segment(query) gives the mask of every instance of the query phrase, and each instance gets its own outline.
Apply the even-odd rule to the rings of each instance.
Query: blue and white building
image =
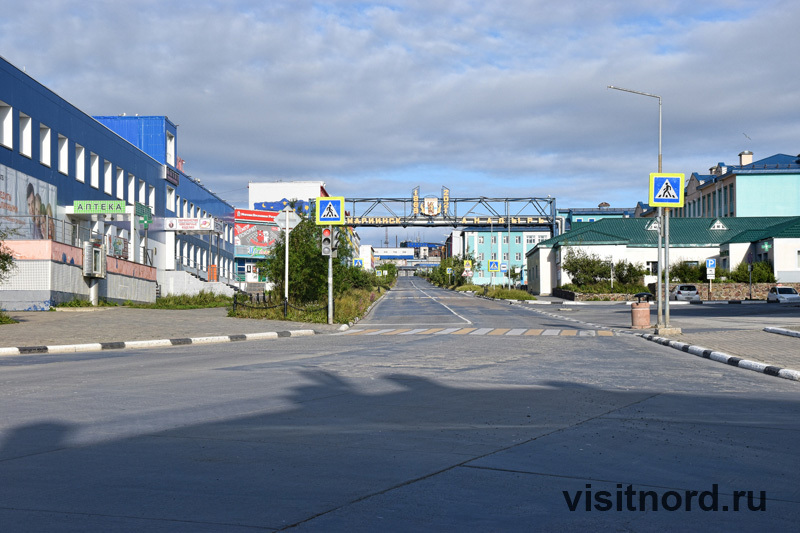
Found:
[[[199,289],[224,290],[222,283],[208,284],[209,280],[229,281],[233,273],[233,207],[184,172],[178,149],[178,127],[166,117],[112,116],[91,117],[0,57],[0,225],[12,233],[6,243],[15,253],[17,268],[10,279],[0,285],[0,307],[7,309],[47,309],[52,305],[80,297],[118,301],[154,301],[157,293],[196,293]]]

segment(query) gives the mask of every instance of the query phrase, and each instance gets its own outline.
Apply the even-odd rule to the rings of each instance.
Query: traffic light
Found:
[[[322,229],[321,246],[321,252],[323,256],[331,256],[333,248],[332,245],[332,230],[327,227]]]

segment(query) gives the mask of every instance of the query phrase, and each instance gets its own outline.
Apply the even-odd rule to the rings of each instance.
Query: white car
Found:
[[[681,284],[673,288],[669,296],[670,300],[683,301],[699,300],[700,297],[696,285]]]
[[[798,294],[797,290],[791,287],[776,286],[770,289],[767,296],[767,303],[800,303],[800,294]]]

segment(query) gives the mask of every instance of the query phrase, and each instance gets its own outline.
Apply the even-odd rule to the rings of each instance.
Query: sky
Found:
[[[580,1],[415,0],[388,2],[265,0],[93,0],[0,0],[0,55],[89,115],[165,115],[178,125],[177,154],[186,161],[185,172],[240,209],[248,207],[247,183],[258,181],[322,180],[330,194],[347,198],[406,197],[419,185],[420,196],[435,195],[448,186],[451,197],[555,197],[557,208],[594,207],[605,201],[613,207],[631,207],[647,199],[649,173],[658,171],[659,101],[655,98],[609,89],[610,85],[661,96],[663,123],[661,129],[664,172],[704,173],[719,162],[735,164],[741,151],[751,150],[756,160],[780,153],[800,154],[800,32],[800,2],[779,0]],[[383,240],[384,231],[359,229],[363,242]]]

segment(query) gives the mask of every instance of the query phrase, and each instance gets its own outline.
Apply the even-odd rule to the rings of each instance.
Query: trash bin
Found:
[[[637,297],[639,301],[631,303],[631,325],[632,329],[646,329],[651,327],[650,320],[650,299],[654,296],[650,293],[638,293],[634,296]],[[645,301],[641,301],[644,297]]]

